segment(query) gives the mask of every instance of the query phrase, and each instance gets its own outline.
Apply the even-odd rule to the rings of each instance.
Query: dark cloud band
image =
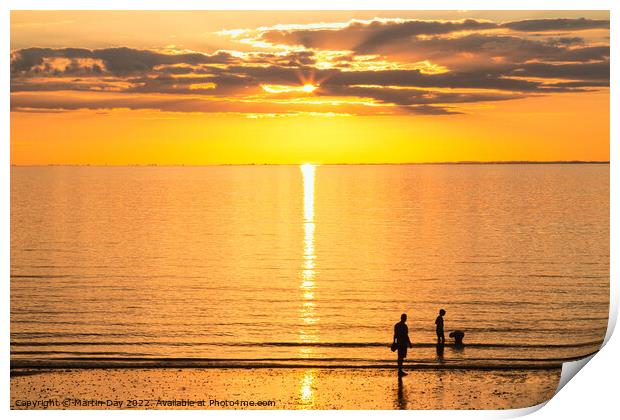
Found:
[[[442,115],[459,113],[458,104],[514,100],[531,95],[555,92],[580,92],[609,86],[609,45],[590,44],[575,31],[594,29],[608,30],[609,21],[582,19],[544,19],[500,23],[471,19],[456,21],[382,20],[354,21],[340,27],[322,28],[256,29],[254,41],[298,47],[248,52],[165,52],[124,47],[96,49],[76,48],[24,48],[11,53],[12,110],[104,108],[156,109],[179,112],[286,112],[286,105],[294,112],[321,112],[320,107],[288,101],[296,95],[285,91],[308,83],[314,84],[312,96],[361,99],[373,106],[347,106],[359,113],[404,114],[408,113]],[[47,98],[62,96],[62,92],[81,92],[79,98],[38,101],[33,94],[38,92]],[[270,85],[285,87],[281,93],[263,88]],[[87,97],[96,94],[108,93],[110,97]]]

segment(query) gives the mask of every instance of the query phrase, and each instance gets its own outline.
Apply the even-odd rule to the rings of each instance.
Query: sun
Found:
[[[309,93],[311,93],[317,89],[317,86],[316,86],[312,84],[304,84],[302,88],[303,91]]]
[[[309,175],[313,173],[314,173],[316,166],[315,164],[309,163],[304,163],[300,165],[300,170],[301,168],[302,173]]]

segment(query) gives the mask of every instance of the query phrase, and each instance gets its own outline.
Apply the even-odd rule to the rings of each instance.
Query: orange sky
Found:
[[[609,160],[609,17],[607,12],[208,12],[23,12],[11,14],[11,160],[13,164],[142,164],[422,162],[476,160]]]

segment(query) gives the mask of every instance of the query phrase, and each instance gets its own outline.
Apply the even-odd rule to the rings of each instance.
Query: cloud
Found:
[[[445,40],[449,46],[451,40],[460,39],[452,36],[454,32],[469,33],[476,32],[478,36],[491,35],[488,39],[496,44],[515,43],[522,42],[530,47],[537,46],[542,49],[549,43],[535,41],[517,37],[507,36],[496,31],[508,29],[519,32],[576,31],[590,29],[609,29],[609,21],[604,20],[581,19],[545,19],[516,21],[499,24],[490,21],[471,19],[455,21],[427,20],[376,19],[368,21],[351,20],[348,24],[336,26],[325,24],[298,25],[288,28],[279,26],[252,31],[240,32],[246,41],[254,39],[257,43],[303,47],[309,49],[351,51],[358,53],[372,53],[389,50],[395,46],[404,44],[413,47],[422,40],[432,38]],[[566,37],[554,40],[556,44],[579,41],[582,39]],[[457,46],[463,41],[462,37],[460,41],[453,44]]]
[[[390,88],[350,86],[342,87],[328,86],[319,90],[319,94],[325,95],[348,96],[371,98],[384,103],[409,106],[410,105],[423,105],[464,103],[484,102],[515,99],[521,98],[521,95],[514,94],[449,92],[417,89]]]
[[[592,46],[588,50],[582,37],[570,36],[572,30],[609,27],[609,21],[582,19],[557,19],[527,20],[502,23],[471,19],[456,21],[439,21],[384,19],[376,19],[368,21],[352,21],[342,25],[318,24],[268,27],[255,30],[242,30],[232,36],[244,42],[261,46],[300,48],[317,53],[323,51],[349,51],[353,56],[376,55],[397,63],[409,63],[427,60],[457,70],[463,70],[476,66],[492,66],[501,62],[521,62],[534,59],[576,61],[604,59],[605,46]],[[561,37],[541,37],[537,39],[527,33],[549,32],[561,29],[569,34]],[[579,51],[574,51],[578,45],[583,48]]]
[[[58,49],[33,47],[19,50],[13,53],[11,61],[11,75],[17,75],[33,71],[40,73],[46,73],[51,72],[51,67],[44,67],[46,59],[63,58],[72,60],[83,59],[91,59],[100,60],[103,64],[103,68],[98,67],[99,72],[106,72],[116,75],[123,75],[151,71],[158,65],[188,64],[190,65],[219,63],[223,64],[232,62],[235,58],[228,52],[218,52],[214,54],[192,53],[182,53],[174,54],[145,50],[141,50],[125,47],[98,49],[66,48]],[[72,61],[75,66],[76,61]]]
[[[394,20],[377,19],[369,21],[352,21],[343,28],[335,29],[330,28],[326,29],[268,29],[259,34],[258,41],[273,44],[289,45],[315,49],[348,50],[360,52],[373,51],[382,46],[397,41],[406,40],[419,35],[431,35],[444,34],[457,31],[486,29],[497,27],[492,22],[469,19],[457,21]]]
[[[453,69],[469,69],[483,66],[491,67],[508,62],[512,63],[541,58],[549,59],[560,54],[565,51],[566,47],[552,43],[505,35],[475,33],[459,37],[435,37],[424,39],[415,39],[404,43],[379,46],[372,52],[385,55],[394,60],[402,61],[426,59],[446,66]]]
[[[507,28],[518,31],[529,32],[560,31],[570,31],[594,29],[609,29],[611,23],[607,20],[597,20],[581,18],[576,19],[541,19],[525,20],[503,23],[501,27]]]
[[[502,73],[486,71],[482,72],[452,72],[432,75],[424,74],[417,70],[387,70],[379,71],[337,72],[327,79],[324,85],[375,85],[432,88],[488,89],[526,92],[538,91],[542,83],[532,81],[502,77]]]
[[[598,61],[608,61],[610,57],[610,46],[592,46],[590,47],[574,48],[563,51],[555,56],[556,61],[571,61],[586,62],[595,60]]]
[[[599,63],[560,64],[538,63],[526,63],[520,66],[513,71],[514,75],[529,77],[536,77],[560,79],[581,79],[583,83],[588,80],[596,80],[608,83],[610,75],[610,69],[608,61]]]
[[[443,106],[421,105],[394,107],[388,111],[382,108],[356,103],[342,105],[321,103],[294,103],[271,101],[264,103],[249,102],[243,100],[209,99],[198,97],[183,97],[168,95],[158,95],[138,96],[129,94],[103,93],[92,94],[85,96],[76,93],[60,92],[45,92],[34,94],[34,92],[19,92],[12,95],[11,100],[11,111],[16,112],[34,112],[38,110],[45,112],[59,112],[77,110],[117,110],[121,109],[136,110],[144,109],[167,112],[196,113],[230,113],[246,115],[263,115],[267,116],[280,115],[314,114],[328,115],[392,115],[420,114],[427,115],[447,115],[459,112]]]

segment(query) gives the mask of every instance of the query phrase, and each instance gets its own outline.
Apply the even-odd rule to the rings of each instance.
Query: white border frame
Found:
[[[1,229],[0,264],[3,282],[4,316],[0,323],[2,327],[3,351],[1,363],[5,379],[2,383],[3,404],[11,416],[27,418],[38,416],[41,412],[9,410],[9,381],[10,281],[10,135],[10,102],[9,71],[10,35],[10,10],[198,10],[416,10],[554,10],[611,10],[611,93],[610,116],[620,115],[617,92],[618,70],[615,60],[618,55],[618,37],[615,18],[618,2],[591,0],[586,1],[566,0],[562,1],[538,0],[505,1],[471,0],[466,1],[444,0],[440,2],[391,0],[374,1],[362,0],[315,0],[311,2],[293,4],[280,0],[235,0],[224,3],[195,0],[124,0],[95,1],[73,0],[9,0],[4,3],[0,39],[4,40],[0,68],[3,75],[2,90],[2,137],[0,157],[0,222]],[[554,419],[559,417],[574,418],[608,415],[617,412],[615,383],[620,372],[618,360],[620,345],[617,338],[612,338],[618,311],[617,222],[613,216],[618,207],[618,172],[614,167],[619,155],[618,119],[611,118],[610,145],[610,292],[610,314],[604,348],[593,358],[578,379],[567,384],[572,369],[574,375],[585,363],[574,362],[563,370],[561,392],[546,404],[524,409],[500,411],[424,411],[408,412],[388,411],[376,414],[394,416],[415,416],[419,418],[497,418],[514,417],[536,412],[535,417],[543,419]],[[300,412],[296,411],[233,411],[205,412],[175,411],[174,417],[194,418],[208,416],[220,418],[237,418],[249,416],[260,419],[271,419],[283,416],[332,418],[346,416],[375,416],[373,411]],[[133,412],[127,411],[92,411],[87,414],[89,418],[101,418],[115,416],[167,418],[172,414],[167,411]],[[81,418],[85,413],[74,411],[49,411],[44,414],[51,419],[64,417]]]

